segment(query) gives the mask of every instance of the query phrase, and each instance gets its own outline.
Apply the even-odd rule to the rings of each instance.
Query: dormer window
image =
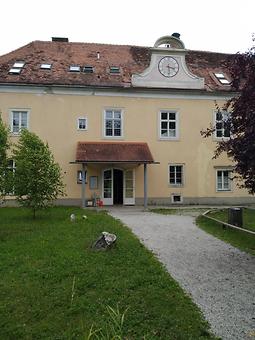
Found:
[[[52,64],[47,63],[43,63],[42,65],[41,63],[40,69],[49,70],[51,69],[52,65]]]
[[[110,73],[113,74],[119,74],[120,72],[120,68],[116,66],[111,66],[110,69]]]
[[[224,85],[229,85],[230,83],[230,82],[225,76],[223,73],[214,73],[215,76],[220,83]]]
[[[81,69],[79,65],[72,65],[69,67],[69,71],[72,72],[80,72],[80,68]]]
[[[85,73],[93,73],[94,71],[94,70],[93,66],[87,65],[88,66],[84,66],[83,71]]]

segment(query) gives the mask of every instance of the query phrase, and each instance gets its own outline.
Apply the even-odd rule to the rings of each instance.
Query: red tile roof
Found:
[[[105,87],[131,87],[131,74],[140,73],[149,66],[151,53],[150,48],[124,45],[115,45],[84,43],[62,42],[53,42],[35,41],[14,51],[0,57],[0,84],[20,84],[59,85]],[[229,91],[231,87],[222,85],[215,80],[212,75],[213,72],[223,72],[228,76],[224,63],[231,55],[209,52],[193,51],[189,51],[186,57],[187,65],[191,72],[198,76],[205,78],[206,90],[211,91],[220,90]],[[95,72],[90,74],[70,72],[68,67],[73,64],[83,66],[93,66]],[[26,64],[19,75],[9,74],[9,69],[13,66],[14,62],[20,60]],[[120,67],[120,74],[109,74],[110,65]],[[40,69],[41,63],[52,63],[52,70],[44,70]],[[98,51],[100,55],[99,60],[97,56]]]
[[[148,143],[124,142],[78,142],[76,153],[76,162],[86,162],[90,163],[95,162],[99,163],[102,162],[109,162],[111,163],[116,162],[139,163],[153,163],[154,161],[151,153],[147,144]]]

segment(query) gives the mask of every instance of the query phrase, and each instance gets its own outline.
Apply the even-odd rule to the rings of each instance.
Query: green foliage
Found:
[[[36,210],[47,207],[52,204],[52,202],[60,196],[64,196],[64,185],[62,179],[60,166],[56,163],[48,145],[43,143],[37,135],[25,129],[22,130],[19,142],[15,147],[14,152],[14,157],[16,168],[14,179],[14,187],[18,202],[22,205],[32,209],[35,217]]]
[[[7,153],[10,146],[9,137],[9,130],[7,126],[3,123],[1,115],[1,111],[0,113],[0,202],[4,200],[6,192],[10,191],[9,190],[10,184],[9,172],[7,170],[8,160]]]
[[[85,340],[89,333],[101,329],[104,334],[110,333],[112,318],[106,310],[106,306],[114,306],[116,314],[111,314],[118,324],[114,323],[115,335],[122,334],[123,339],[161,339],[196,340],[215,339],[208,331],[208,324],[203,318],[198,308],[171,277],[151,252],[144,247],[128,228],[105,213],[71,207],[57,207],[41,210],[34,221],[28,209],[22,208],[0,208],[0,275],[1,279],[0,300],[0,339],[40,339]],[[90,247],[104,230],[117,235],[117,242],[115,247],[108,251],[94,252]],[[77,217],[75,223],[70,221],[70,216],[73,212]],[[124,322],[122,315],[128,307]],[[87,219],[82,218],[85,212]],[[119,306],[119,312],[115,309]]]

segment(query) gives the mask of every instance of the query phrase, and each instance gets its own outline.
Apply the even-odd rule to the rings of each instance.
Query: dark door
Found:
[[[118,169],[114,169],[113,172],[113,204],[123,204],[123,171]]]

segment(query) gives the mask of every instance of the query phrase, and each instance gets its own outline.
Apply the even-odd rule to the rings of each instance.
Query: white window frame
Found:
[[[230,176],[228,174],[228,188],[225,188],[224,185],[224,177],[223,172],[226,171],[231,174],[232,170],[231,168],[217,168],[216,171],[216,192],[231,192],[233,191],[232,186],[232,180]],[[222,186],[220,189],[218,186],[218,172],[221,171],[222,173]]]
[[[77,170],[77,184],[82,184],[82,175],[83,171],[81,170]],[[87,172],[85,169],[85,184],[87,184]]]
[[[88,121],[87,117],[78,117],[77,120],[77,130],[82,131],[87,131],[88,129]],[[80,128],[80,126],[79,121],[81,120],[85,120],[85,128]]]
[[[184,185],[184,164],[178,163],[169,163],[168,166],[168,183],[170,187],[183,187]],[[181,183],[176,183],[176,170],[175,173],[175,183],[171,183],[170,180],[170,167],[174,166],[173,167],[181,166],[182,170],[182,179]]]
[[[124,120],[123,118],[124,114],[124,110],[121,108],[105,108],[103,112],[103,134],[104,138],[111,139],[122,139],[124,136]],[[120,135],[114,135],[114,128],[113,131],[113,135],[109,136],[110,135],[106,135],[106,115],[107,111],[118,112],[120,112],[121,116],[120,120],[121,124]],[[114,118],[112,118],[112,121],[114,121]]]
[[[161,109],[158,114],[159,138],[161,140],[170,140],[168,141],[175,140],[179,140],[179,111],[175,109]],[[161,123],[163,122],[167,122],[168,126],[168,130],[167,128],[168,135],[167,136],[163,136],[161,132]],[[161,114],[166,112],[167,114],[172,113],[176,114],[175,115],[175,120],[169,120],[169,118],[168,118],[165,120],[161,118]],[[169,136],[169,131],[170,131],[169,127],[169,123],[171,122],[175,122],[175,136]]]
[[[216,110],[218,111],[214,111],[213,116],[214,114],[214,127],[215,125],[214,138],[217,140],[227,140],[231,137],[229,136],[224,136],[225,132],[224,123],[224,116],[226,115],[230,115],[230,113],[224,110],[220,111]],[[221,120],[217,120],[217,113],[221,113],[223,115],[223,119]],[[217,122],[222,123],[223,125],[222,129],[217,129]],[[217,131],[219,131],[221,130],[223,135],[221,136],[217,136]]]
[[[30,110],[31,109],[23,108],[12,108],[10,109],[9,110],[9,115],[10,125],[11,133],[14,135],[19,135],[21,132],[21,115],[19,115],[19,131],[13,131],[13,113],[16,112],[20,112],[18,113],[25,112],[27,113],[27,126],[24,128],[29,129]]]

